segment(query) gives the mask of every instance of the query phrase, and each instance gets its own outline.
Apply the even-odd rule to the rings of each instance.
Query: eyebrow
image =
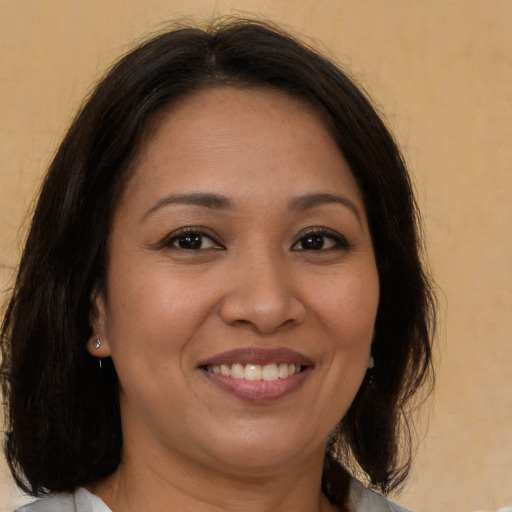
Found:
[[[172,194],[162,198],[141,216],[141,222],[157,210],[169,205],[187,205],[198,206],[214,210],[224,210],[232,208],[233,204],[227,197],[220,194],[208,193],[190,193],[186,194]],[[289,210],[302,212],[320,206],[333,203],[342,205],[352,211],[360,223],[362,223],[361,213],[354,203],[347,196],[327,193],[311,193],[294,198],[289,203]]]
[[[173,194],[163,197],[154,205],[141,216],[141,223],[150,215],[163,207],[170,205],[190,205],[203,207],[214,210],[222,210],[232,208],[232,202],[226,197],[220,194],[206,193],[191,193],[187,194]]]
[[[353,201],[351,201],[348,197],[341,195],[326,193],[312,193],[297,197],[290,201],[289,206],[290,210],[295,211],[306,211],[313,208],[327,204],[335,203],[336,204],[340,204],[344,206],[354,213],[360,224],[362,223],[362,216],[360,211]]]

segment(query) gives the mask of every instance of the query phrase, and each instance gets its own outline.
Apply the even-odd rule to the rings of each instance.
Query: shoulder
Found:
[[[32,502],[16,509],[14,512],[40,512],[49,511],[61,512],[73,511],[75,510],[74,505],[73,494],[67,493],[54,493]]]
[[[359,482],[353,479],[350,484],[349,505],[350,512],[413,512],[392,502],[380,495],[372,491],[367,489]]]
[[[45,497],[23,506],[12,512],[112,512],[99,498],[83,488],[79,488],[73,493],[52,493]]]

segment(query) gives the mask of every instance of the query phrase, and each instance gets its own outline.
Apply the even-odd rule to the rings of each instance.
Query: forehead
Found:
[[[192,93],[174,103],[158,116],[147,135],[133,167],[133,172],[126,189],[153,187],[153,195],[168,192],[175,188],[189,192],[201,187],[219,193],[247,194],[251,188],[267,188],[270,195],[284,190],[275,186],[279,183],[287,183],[286,192],[299,194],[309,192],[314,188],[326,189],[341,188],[347,189],[355,195],[360,194],[351,172],[332,136],[324,118],[313,106],[304,100],[270,89],[244,89],[229,87],[220,87]]]
[[[193,135],[198,139],[203,137],[205,142],[218,140],[230,134],[232,143],[236,145],[236,137],[239,133],[240,124],[244,124],[247,132],[262,125],[267,125],[269,129],[277,124],[296,132],[302,131],[306,120],[309,128],[328,136],[330,123],[327,115],[304,98],[293,96],[272,88],[243,88],[232,86],[218,86],[193,92],[177,99],[157,114],[147,131],[138,159],[145,158],[164,137],[169,142],[179,143],[174,149],[184,148],[189,137]]]

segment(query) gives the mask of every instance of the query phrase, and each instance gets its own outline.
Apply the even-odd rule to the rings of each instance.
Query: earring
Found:
[[[96,350],[100,349],[101,346],[103,342],[103,339],[98,337],[92,336],[88,341],[94,348]],[[93,356],[98,359],[98,364],[101,371],[102,368],[102,360],[101,356]]]
[[[370,355],[367,368],[369,369],[373,369],[375,365],[375,363],[373,355]]]

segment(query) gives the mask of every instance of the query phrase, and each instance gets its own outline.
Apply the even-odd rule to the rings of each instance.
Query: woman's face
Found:
[[[205,467],[234,472],[282,469],[311,457],[322,458],[327,436],[347,411],[366,373],[379,297],[378,275],[362,198],[348,166],[316,111],[301,101],[276,92],[222,87],[189,95],[162,118],[138,158],[114,216],[109,245],[107,288],[94,297],[93,328],[105,341],[99,349],[89,348],[97,357],[111,355],[119,377],[125,461],[152,454],[151,465],[157,459],[194,461]]]

